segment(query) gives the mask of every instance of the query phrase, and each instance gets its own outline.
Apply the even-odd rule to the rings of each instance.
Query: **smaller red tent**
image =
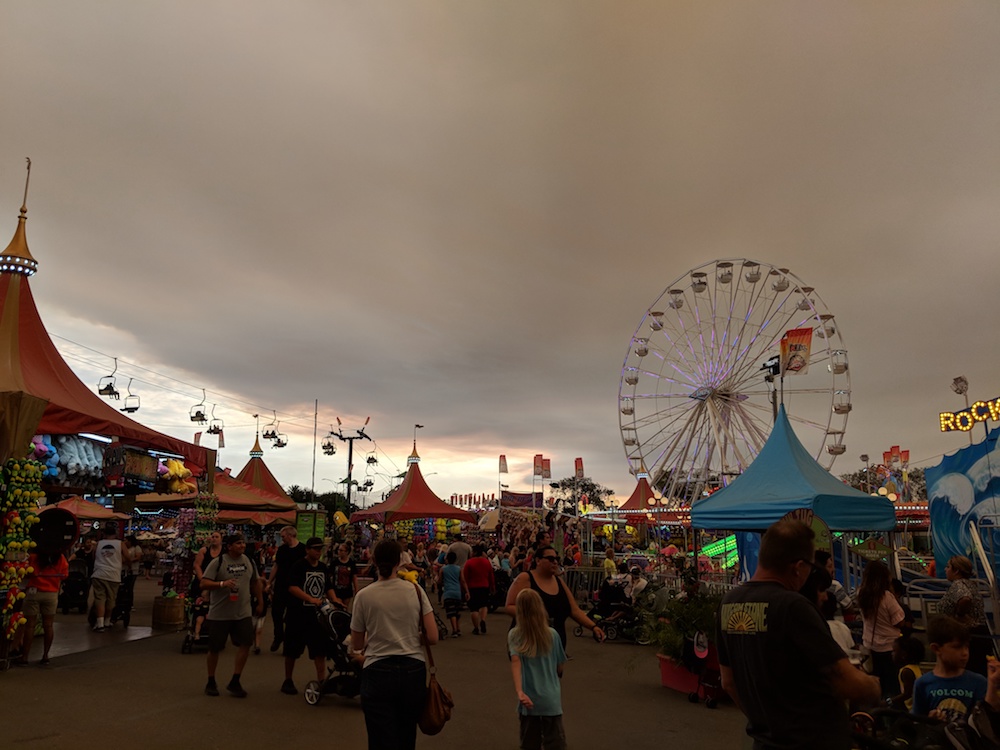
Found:
[[[44,512],[53,508],[59,508],[70,512],[77,518],[83,520],[108,520],[115,519],[124,520],[130,518],[129,515],[113,511],[105,507],[77,496],[73,496],[57,503],[44,506],[39,511]]]
[[[407,474],[402,483],[386,500],[365,510],[355,512],[351,516],[350,522],[375,521],[389,523],[400,520],[422,518],[452,518],[476,523],[476,516],[470,512],[455,507],[438,498],[426,483],[418,466],[419,457],[414,446],[414,450],[410,457],[410,464]]]
[[[295,512],[297,507],[294,501],[251,486],[221,471],[216,471],[215,476],[214,492],[217,496],[219,505],[221,510]],[[136,505],[143,508],[160,507],[191,507],[197,497],[197,493],[159,495],[154,492],[136,496]]]

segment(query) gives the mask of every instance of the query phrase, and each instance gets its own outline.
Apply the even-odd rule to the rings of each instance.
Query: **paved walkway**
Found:
[[[16,668],[0,675],[0,745],[4,749],[73,750],[124,745],[145,750],[191,748],[199,750],[304,747],[366,748],[366,733],[358,701],[326,696],[318,706],[308,706],[301,696],[285,696],[278,691],[283,677],[282,658],[267,651],[269,628],[263,654],[251,657],[242,681],[250,696],[242,701],[224,694],[215,699],[204,695],[205,654],[181,655],[182,634],[149,630],[152,597],[159,591],[153,582],[138,581],[133,624],[128,633],[88,634],[84,615],[57,615],[58,631],[51,666]],[[686,696],[661,687],[654,649],[622,643],[595,644],[590,638],[571,638],[563,694],[567,736],[571,750],[679,747],[690,750],[742,747],[742,716],[730,703],[713,710],[689,703]],[[453,719],[438,737],[418,737],[417,748],[508,750],[518,747],[515,703],[508,664],[503,654],[507,617],[491,614],[487,636],[450,639],[434,648],[441,681],[454,693],[457,705]],[[219,679],[224,685],[232,663],[232,647],[220,657]],[[301,689],[313,670],[304,658],[297,664],[296,681]]]

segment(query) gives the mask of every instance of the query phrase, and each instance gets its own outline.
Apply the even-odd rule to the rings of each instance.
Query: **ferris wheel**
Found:
[[[670,284],[646,312],[631,339],[622,370],[618,406],[622,439],[631,474],[645,473],[670,505],[688,504],[731,481],[749,466],[764,444],[772,428],[783,384],[783,402],[798,439],[827,470],[846,449],[844,438],[851,405],[848,360],[838,325],[814,289],[787,270],[749,259],[716,260],[689,271]],[[777,370],[781,339],[787,330],[813,328],[811,353],[805,373],[787,374],[782,385]]]

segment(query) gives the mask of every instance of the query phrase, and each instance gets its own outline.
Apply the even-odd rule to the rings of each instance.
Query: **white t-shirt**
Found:
[[[97,543],[95,550],[95,560],[92,578],[114,582],[122,582],[122,552],[120,539],[103,539]]]
[[[359,591],[354,599],[351,626],[352,631],[365,632],[367,637],[364,667],[390,656],[405,656],[425,661],[426,657],[420,639],[419,624],[423,615],[433,611],[429,599],[421,588],[405,580],[395,577],[388,580],[379,580]],[[420,598],[420,610],[417,606],[418,593]]]
[[[851,630],[843,621],[835,620],[829,620],[828,623],[832,637],[845,652],[852,663],[856,665],[861,663],[860,653],[855,644]]]

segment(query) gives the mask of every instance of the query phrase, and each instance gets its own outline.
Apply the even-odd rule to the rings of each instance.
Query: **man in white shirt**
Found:
[[[117,539],[117,526],[112,522],[107,522],[103,529],[103,539],[96,544],[94,568],[92,576],[92,588],[94,592],[94,604],[96,612],[96,620],[93,628],[94,632],[103,632],[111,628],[111,614],[114,608],[122,576],[123,561],[121,541]]]

